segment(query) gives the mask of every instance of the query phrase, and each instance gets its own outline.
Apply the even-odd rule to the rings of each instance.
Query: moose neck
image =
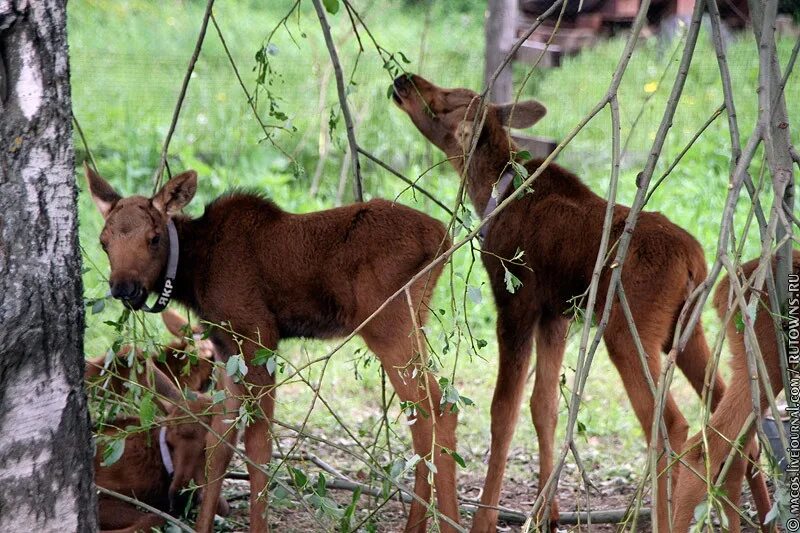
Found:
[[[500,124],[487,120],[481,133],[479,140],[468,169],[466,171],[466,189],[478,216],[482,216],[491,197],[494,186],[508,166],[513,154],[517,151],[506,130]],[[460,175],[464,175],[464,168],[466,159],[461,152],[457,154],[448,154],[453,165]]]

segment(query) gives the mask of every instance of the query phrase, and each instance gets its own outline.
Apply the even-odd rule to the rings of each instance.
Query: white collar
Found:
[[[513,167],[508,167],[503,173],[493,189],[494,194],[491,195],[484,210],[482,217],[485,220],[497,207],[499,203],[503,198],[511,185],[512,185],[515,174]],[[482,227],[479,233],[480,239],[485,239],[491,225],[491,221]]]
[[[166,434],[167,426],[161,426],[159,433],[159,444],[160,452],[164,466],[169,476],[172,476],[174,472],[174,467],[172,459],[166,439]]]

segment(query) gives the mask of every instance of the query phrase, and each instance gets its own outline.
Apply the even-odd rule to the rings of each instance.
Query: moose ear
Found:
[[[172,216],[178,213],[191,201],[195,194],[197,186],[197,172],[190,170],[171,178],[152,199],[153,206],[159,211],[168,216]]]
[[[108,217],[109,214],[121,197],[108,183],[108,182],[99,175],[89,166],[87,162],[84,162],[84,169],[89,188],[90,193],[94,202],[104,219]]]
[[[168,309],[161,313],[162,319],[169,332],[176,337],[181,338],[185,337],[187,332],[185,328],[188,324],[187,320],[174,310]]]
[[[459,145],[465,152],[469,150],[474,128],[474,122],[470,120],[463,120],[457,126],[455,136]]]
[[[181,392],[178,388],[167,375],[157,368],[152,360],[148,358],[146,361],[146,370],[148,377],[148,385],[157,392],[159,402],[168,414],[172,407],[183,400]]]
[[[522,101],[522,102],[503,104],[493,106],[500,122],[505,126],[517,129],[528,128],[538,122],[547,112],[546,107],[541,103],[535,100]]]

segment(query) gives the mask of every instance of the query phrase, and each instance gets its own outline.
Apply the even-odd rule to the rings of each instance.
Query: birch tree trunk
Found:
[[[81,261],[78,249],[76,187],[74,173],[65,2],[56,0],[0,0],[0,532],[96,531],[96,506],[92,470],[93,450],[85,394],[82,386],[84,317],[82,303]]]

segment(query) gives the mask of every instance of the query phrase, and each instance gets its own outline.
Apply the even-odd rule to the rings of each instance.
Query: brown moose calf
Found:
[[[99,239],[110,260],[111,294],[135,310],[143,306],[149,292],[161,291],[157,306],[173,298],[189,307],[201,318],[212,323],[226,322],[244,340],[241,346],[220,327],[211,336],[223,360],[242,351],[248,367],[244,385],[226,377],[223,384],[228,392],[224,411],[213,419],[212,428],[233,442],[232,419],[247,395],[256,399],[263,413],[245,428],[244,439],[251,487],[250,531],[266,531],[266,474],[260,466],[270,461],[272,443],[270,427],[274,406],[274,378],[265,366],[251,363],[259,346],[252,339],[273,351],[281,338],[296,337],[332,338],[352,332],[449,244],[443,224],[413,209],[379,200],[303,215],[288,213],[255,194],[224,195],[208,205],[202,218],[190,219],[179,212],[195,196],[196,176],[193,170],[174,177],[152,198],[137,196],[122,198],[106,181],[86,167],[91,194],[106,223]],[[414,332],[415,320],[424,325],[430,294],[442,268],[440,264],[412,285],[406,294],[395,298],[358,332],[369,347],[378,356],[400,399],[424,406],[440,406],[440,389],[424,369],[426,355]],[[446,408],[442,414],[435,408],[429,417],[418,417],[410,427],[415,452],[435,465],[434,477],[439,513],[455,524],[458,520],[454,461],[447,451],[455,449],[456,415]],[[212,449],[203,500],[196,527],[199,532],[211,532],[215,505],[232,451],[209,435],[208,447]],[[432,497],[427,468],[421,460],[416,467],[415,494],[426,503]],[[425,531],[427,507],[415,500],[411,505],[406,528],[410,531]],[[453,529],[442,519],[441,530]]]
[[[191,493],[186,491],[193,481],[198,486],[204,482],[205,448],[207,431],[204,425],[210,423],[211,401],[204,395],[198,394],[196,399],[189,400],[182,397],[180,392],[161,371],[148,360],[147,371],[142,374],[152,376],[155,389],[167,414],[165,419],[148,431],[132,433],[126,436],[122,454],[117,461],[105,466],[103,460],[108,442],[99,444],[95,457],[95,482],[97,486],[114,491],[170,514],[175,514],[185,509],[190,503]],[[108,495],[100,494],[98,500],[100,530],[108,532],[126,532],[145,531],[164,524],[165,520],[160,516]],[[101,431],[102,437],[112,438],[132,426],[140,426],[140,420],[134,417],[120,417]],[[221,499],[216,512],[227,515],[227,503]]]
[[[575,301],[588,291],[599,250],[607,202],[584,185],[577,176],[552,163],[535,180],[532,190],[521,194],[486,227],[482,259],[489,275],[498,313],[497,328],[500,363],[491,409],[491,454],[481,502],[485,505],[476,513],[472,529],[480,533],[495,531],[500,491],[510,442],[515,427],[534,338],[537,346],[536,376],[530,408],[539,443],[539,490],[553,472],[554,433],[557,421],[557,395],[568,325]],[[524,165],[531,174],[542,164],[542,160],[522,161],[505,127],[530,127],[545,115],[545,106],[535,101],[489,106],[469,168],[466,159],[480,102],[479,94],[464,88],[443,89],[414,74],[395,79],[392,97],[424,136],[444,152],[457,171],[465,176],[467,191],[478,215],[488,217],[499,203],[513,193],[514,168]],[[699,242],[659,213],[642,212],[630,243],[628,256],[622,267],[622,283],[645,352],[650,378],[659,380],[661,352],[671,350],[676,321],[692,289],[706,277],[705,258]],[[656,402],[621,306],[614,302],[603,337],[610,357],[619,372],[637,417],[650,443]],[[703,389],[709,350],[699,323],[684,350],[677,354],[677,364],[699,394]],[[667,396],[663,417],[672,450],[681,450],[689,428],[671,394]],[[658,489],[655,514],[660,531],[668,531],[667,483],[669,458],[664,454],[659,462]],[[630,208],[618,205],[614,207],[610,242],[615,243],[622,233]],[[613,266],[605,265],[601,274],[595,313],[602,314]],[[505,266],[523,283],[512,293],[506,289]],[[713,406],[721,399],[725,384],[717,377],[711,384]],[[551,527],[555,527],[559,512],[555,498],[550,503]],[[525,266],[502,261],[517,255],[522,250]]]
[[[756,447],[754,422],[742,436],[742,431],[752,410],[751,377],[745,343],[745,333],[738,328],[733,317],[739,307],[737,296],[731,288],[731,280],[726,276],[716,289],[713,302],[718,315],[725,324],[726,335],[732,355],[731,364],[732,374],[728,388],[712,415],[705,429],[705,435],[698,433],[687,442],[679,479],[673,498],[673,530],[679,533],[689,531],[695,509],[707,493],[709,483],[714,483],[735,442],[744,442],[746,451],[752,451]],[[779,358],[778,342],[787,342],[785,337],[778,340],[767,294],[760,294],[753,329],[774,396],[784,390]],[[723,484],[728,503],[723,504],[728,519],[729,531],[735,533],[741,530],[738,506],[741,495],[741,486],[751,459],[737,451]],[[771,530],[763,524],[770,507],[769,494],[764,486],[757,490],[750,484],[763,531]],[[742,265],[740,283],[744,288],[760,262],[756,259]],[[800,250],[793,251],[793,273],[800,276]],[[759,407],[762,412],[768,408],[768,400],[761,384],[760,390]],[[749,304],[752,292],[749,288],[744,291],[745,301]],[[763,477],[759,476],[759,482],[763,485]]]

